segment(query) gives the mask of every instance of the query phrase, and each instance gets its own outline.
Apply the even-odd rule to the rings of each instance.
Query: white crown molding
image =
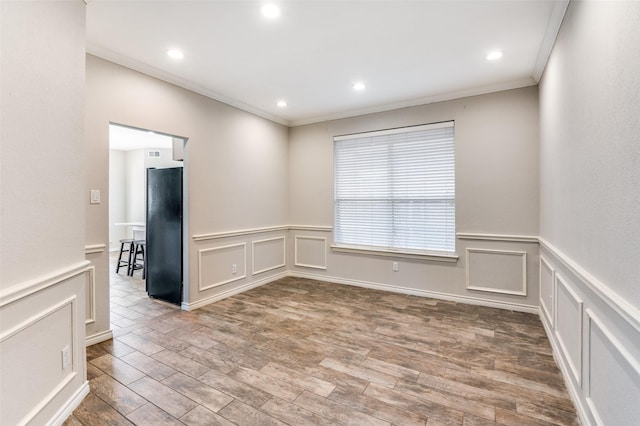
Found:
[[[291,126],[289,121],[252,106],[203,87],[174,75],[139,61],[124,56],[105,48],[93,45],[87,45],[86,52],[92,55],[166,82],[188,90],[252,114],[286,126]]]
[[[92,55],[177,86],[255,115],[286,126],[291,127],[353,117],[369,114],[389,111],[404,108],[463,98],[536,85],[538,81],[531,77],[524,78],[502,83],[470,88],[462,90],[442,93],[398,102],[386,103],[366,108],[344,111],[333,114],[314,116],[297,120],[288,120],[201,86],[179,77],[154,67],[124,56],[107,49],[93,45],[88,45],[86,51]]]
[[[336,120],[389,111],[405,108],[430,104],[492,93],[532,86],[536,85],[537,81],[530,77],[524,78],[502,83],[470,88],[458,91],[446,92],[439,94],[391,103],[387,103],[365,108],[345,111],[337,113],[297,120],[291,120],[288,127],[293,127],[329,121]]]
[[[567,9],[569,4],[570,0],[556,0],[554,3],[553,8],[542,43],[540,47],[534,68],[533,77],[536,82],[540,81],[554,45]]]

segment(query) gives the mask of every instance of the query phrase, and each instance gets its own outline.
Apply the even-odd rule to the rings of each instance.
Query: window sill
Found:
[[[337,252],[365,254],[377,256],[417,259],[444,262],[449,262],[453,263],[458,261],[459,256],[455,253],[419,251],[404,250],[382,249],[358,246],[336,245],[335,244],[331,246],[332,251]]]

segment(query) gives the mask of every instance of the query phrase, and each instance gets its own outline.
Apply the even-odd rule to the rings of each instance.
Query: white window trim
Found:
[[[447,252],[423,251],[416,251],[401,249],[382,248],[339,244],[333,244],[331,247],[332,251],[337,252],[361,254],[389,257],[414,259],[447,262],[454,263],[458,261],[459,257],[457,253]]]

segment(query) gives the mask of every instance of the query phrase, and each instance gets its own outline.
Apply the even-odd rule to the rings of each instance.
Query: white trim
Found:
[[[0,343],[24,331],[30,327],[68,306],[71,310],[69,323],[71,328],[70,332],[71,336],[70,350],[72,358],[71,367],[71,371],[61,379],[55,387],[37,404],[22,418],[19,424],[27,424],[36,416],[70,383],[73,381],[77,374],[80,361],[75,355],[76,351],[77,333],[75,325],[77,316],[77,295],[73,295],[46,309],[28,318],[11,328],[0,334]]]
[[[576,388],[573,383],[568,379],[571,375],[571,371],[568,371],[567,366],[559,355],[561,351],[556,340],[553,337],[554,335],[541,311],[539,311],[538,314],[548,339],[552,348],[552,354],[556,363],[561,371],[563,380],[573,402],[576,406],[581,425],[592,425],[589,420],[588,411],[584,406],[580,388]]]
[[[536,82],[539,82],[545,69],[560,28],[570,0],[556,0],[554,3],[552,12],[548,22],[544,37],[541,44],[537,57],[532,77],[534,78]]]
[[[192,239],[195,241],[205,241],[215,239],[227,238],[262,233],[280,231],[289,231],[289,226],[285,225],[283,226],[266,227],[240,230],[228,231],[224,232],[192,235]]]
[[[252,241],[252,275],[256,275],[262,273],[272,270],[284,267],[286,266],[286,238],[283,236],[277,237],[266,239]],[[255,248],[256,244],[272,241],[276,240],[283,240],[283,255],[282,260],[283,258],[282,264],[277,265],[273,266],[257,271],[255,269]]]
[[[403,108],[426,105],[432,103],[441,102],[486,94],[527,87],[536,85],[537,81],[530,77],[523,78],[501,83],[487,85],[479,87],[457,91],[441,93],[436,95],[423,97],[375,106],[351,110],[334,114],[312,117],[308,119],[292,120],[288,123],[289,127],[293,127],[353,117],[382,112],[387,112]]]
[[[62,407],[58,411],[50,421],[49,425],[55,426],[59,426],[63,425],[66,420],[70,417],[75,409],[80,406],[85,397],[90,393],[89,381],[85,381],[82,385]]]
[[[526,305],[517,303],[498,301],[466,296],[455,295],[444,293],[383,284],[357,280],[346,279],[335,277],[320,275],[307,272],[297,271],[290,271],[288,276],[300,278],[305,278],[327,282],[354,286],[417,296],[450,301],[467,304],[477,305],[514,311],[538,314],[539,310],[537,306]]]
[[[97,244],[93,245],[86,245],[85,248],[85,255],[90,254],[101,253],[105,251],[106,249],[106,245],[104,244]]]
[[[469,290],[480,291],[510,295],[525,296],[527,295],[527,270],[526,265],[527,253],[522,251],[495,250],[491,249],[473,248],[466,248],[466,289]],[[518,291],[498,289],[499,288],[483,287],[471,285],[470,278],[470,253],[480,253],[497,254],[511,256],[522,256],[522,290]]]
[[[191,303],[182,302],[181,309],[185,311],[191,311],[205,306],[218,301],[249,290],[289,276],[288,272],[283,272],[278,274],[255,281],[223,292]]]
[[[19,284],[10,287],[0,292],[0,308],[20,300],[35,293],[56,285],[75,277],[86,272],[91,262],[85,260],[45,275],[40,276]]]
[[[327,238],[323,237],[306,236],[302,236],[296,235],[294,238],[294,266],[309,268],[327,270]],[[323,252],[324,256],[324,261],[323,265],[315,265],[300,263],[298,261],[298,239],[316,240],[324,242]]]
[[[556,318],[555,319],[555,334],[559,344],[559,346],[573,376],[579,386],[582,386],[583,341],[583,307],[584,303],[563,278],[560,274],[554,274],[554,298]],[[570,356],[567,348],[557,328],[557,314],[558,310],[557,303],[557,294],[559,285],[566,289],[569,294],[574,300],[578,306],[579,342],[579,348],[580,356],[578,361],[579,365],[576,366]]]
[[[541,246],[549,251],[572,273],[578,278],[585,283],[587,287],[598,295],[610,307],[623,318],[633,327],[640,332],[640,310],[632,305],[581,267],[567,256],[541,237],[539,238]]]
[[[553,309],[555,305],[555,292],[556,294],[555,285],[555,275],[556,271],[551,265],[545,258],[543,255],[539,255],[540,262],[539,263],[539,303],[542,312],[546,318],[550,325],[552,329],[554,328],[555,320],[554,316],[555,312]],[[551,272],[551,293],[552,301],[551,312],[546,305],[542,297],[542,268],[545,267]]]
[[[330,246],[333,252],[339,252],[359,254],[388,257],[401,258],[405,258],[431,261],[450,262],[454,263],[458,261],[459,257],[456,253],[432,252],[422,252],[397,249],[380,249],[376,248],[359,246],[339,245],[334,244]]]
[[[496,241],[509,242],[532,243],[538,243],[538,237],[536,236],[517,235],[495,234],[469,233],[456,233],[456,237],[459,239],[468,240],[477,240]]]
[[[586,312],[588,320],[587,345],[588,356],[587,369],[587,382],[585,388],[585,399],[597,424],[604,424],[591,397],[591,382],[590,377],[592,369],[591,364],[591,345],[592,325],[595,324],[601,331],[604,336],[609,342],[611,346],[620,354],[629,367],[633,369],[639,381],[640,379],[640,362],[631,355],[624,346],[604,324],[596,314],[590,308],[586,308]]]
[[[136,71],[169,83],[190,91],[204,96],[277,123],[287,126],[291,123],[282,118],[243,102],[223,95],[219,93],[152,66],[143,63],[137,60],[99,46],[88,44],[86,49],[87,53]]]
[[[85,270],[89,273],[88,285],[87,292],[89,296],[89,303],[85,310],[89,313],[88,318],[85,318],[85,325],[95,323],[96,306],[95,293],[96,284],[95,273],[95,266],[92,265]]]
[[[247,277],[246,272],[246,265],[243,261],[244,269],[244,274],[233,278],[208,285],[204,287],[202,285],[202,253],[206,252],[210,252],[220,250],[228,248],[239,247],[243,247],[243,258],[246,262],[246,243],[241,243],[237,244],[233,244],[229,245],[198,250],[198,290],[201,292],[233,282],[241,280]]]
[[[113,339],[113,333],[111,329],[104,331],[86,337],[85,342],[85,346],[89,346],[109,340]]]

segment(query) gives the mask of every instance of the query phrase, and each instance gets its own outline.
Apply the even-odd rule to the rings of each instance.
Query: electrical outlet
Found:
[[[237,264],[232,264],[232,274],[236,274],[237,272]]]
[[[62,369],[64,369],[70,366],[71,364],[71,350],[70,346],[67,346],[63,348],[61,353],[62,357]]]
[[[398,262],[394,261],[392,264],[392,267],[393,271],[398,272],[399,270],[399,266]]]

